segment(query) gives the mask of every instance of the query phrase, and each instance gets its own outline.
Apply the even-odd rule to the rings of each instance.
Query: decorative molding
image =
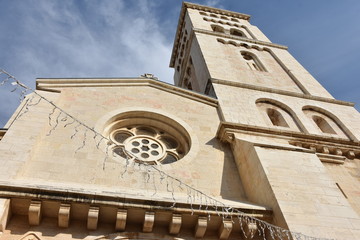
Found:
[[[61,203],[60,206],[58,216],[58,226],[62,228],[68,228],[70,219],[70,213],[71,205],[69,204],[65,204]]]
[[[120,87],[144,86],[148,86],[171,93],[216,107],[218,106],[218,100],[209,96],[189,90],[167,83],[157,80],[146,78],[67,78],[52,78],[44,79],[38,78],[36,81],[36,89],[46,91],[53,91],[61,92],[62,88],[90,87]]]
[[[131,196],[126,197],[118,192],[86,191],[85,193],[84,189],[71,189],[59,188],[58,186],[32,185],[27,186],[23,183],[17,185],[12,181],[0,181],[0,197],[5,198],[26,198],[42,200],[49,200],[69,203],[75,203],[99,205],[115,207],[121,209],[135,208],[140,209],[158,211],[168,211],[173,202],[169,201],[151,200],[145,200],[141,199],[135,194],[133,199]],[[207,211],[205,205],[200,208],[198,204],[193,203],[193,204],[178,201],[175,207],[171,208],[171,212],[177,214],[190,214],[218,216],[219,212],[212,210],[210,205]],[[246,215],[262,219],[272,218],[272,210],[262,206],[246,203],[242,206],[233,206],[233,208],[244,213]],[[235,212],[229,214],[229,216],[237,217],[240,214]],[[215,210],[215,205],[213,207]]]
[[[232,27],[236,27],[240,29],[238,30],[245,30],[251,37],[251,39],[258,40],[256,37],[249,29],[246,25],[240,25],[239,22],[234,23],[233,21],[228,21],[227,19],[226,23],[223,19],[218,20],[211,17],[203,17],[204,22],[205,21],[214,23],[228,26]]]
[[[316,153],[316,154],[322,162],[332,163],[339,164],[343,164],[347,158],[351,160],[353,159],[358,155],[360,158],[360,148],[358,147],[343,146],[329,143],[323,143],[316,141],[301,141],[297,140],[299,141],[289,141],[289,144],[299,147],[311,150],[312,152]]]
[[[112,233],[110,234],[99,236],[94,237],[96,238],[91,238],[91,240],[118,240],[123,239],[121,240],[138,239],[151,239],[156,240],[160,239],[165,240],[186,240],[183,238],[179,238],[167,235],[160,233],[144,233],[136,231],[131,232]]]
[[[320,160],[322,162],[338,164],[344,164],[344,163],[346,159],[344,156],[340,156],[328,154],[316,153],[316,154]]]
[[[12,214],[11,212],[10,199],[8,199],[0,198],[0,232],[3,232],[6,228],[7,224],[10,219]]]
[[[231,220],[222,220],[218,233],[219,239],[224,240],[228,239],[230,234],[231,234],[233,228],[233,224]]]
[[[155,219],[155,213],[153,212],[145,212],[144,220],[143,225],[143,232],[148,233],[152,232],[153,230],[154,223]]]
[[[209,30],[194,28],[193,31],[197,33],[201,33],[224,38],[238,40],[246,42],[251,43],[257,44],[265,46],[278,48],[281,49],[287,50],[288,48],[287,46],[273,43],[259,40],[247,38],[248,37],[243,37],[232,35],[225,33],[216,32]]]
[[[241,83],[233,81],[219,79],[211,78],[212,83],[214,83],[231,86],[248,89],[265,92],[274,93],[278,94],[283,95],[301,98],[319,101],[337,104],[339,105],[352,106],[352,108],[355,104],[351,102],[349,102],[333,99],[309,95],[282,90],[274,89],[273,88],[261,87],[249,84]]]
[[[95,230],[97,229],[99,214],[99,207],[90,207],[88,213],[87,225],[87,229],[91,230]]]
[[[115,230],[118,231],[124,231],[126,226],[127,214],[127,210],[125,209],[118,209],[116,217],[116,221]]]
[[[179,214],[173,214],[171,220],[170,224],[169,225],[169,233],[175,235],[179,233],[180,231],[181,226],[182,222],[182,216]]]
[[[272,128],[236,123],[221,121],[218,128],[216,136],[221,140],[226,141],[228,134],[240,132],[238,133],[247,133],[251,132],[257,135],[271,136],[274,137],[274,135],[280,138],[286,139],[290,141],[301,141],[302,140],[308,143],[315,142],[320,142],[329,144],[333,144],[335,146],[346,146],[349,148],[355,148],[360,150],[360,142],[347,139],[327,136],[323,136],[315,134],[310,134],[299,132],[281,129]],[[292,145],[296,146],[294,142]]]
[[[250,20],[250,18],[251,16],[247,14],[239,13],[233,11],[225,10],[207,6],[197,4],[188,2],[184,2],[182,8],[187,7],[185,8],[197,9],[195,10],[205,11],[210,13],[221,14],[226,16],[238,18],[246,20]]]
[[[316,152],[324,154],[329,154],[329,152],[333,155],[342,155],[345,157],[351,157],[348,159],[360,158],[360,142],[352,140],[312,134],[276,129],[262,127],[228,122],[221,122],[217,132],[217,136],[221,141],[232,142],[234,139],[234,133],[238,133],[269,137],[275,137],[286,140],[291,145],[287,146],[279,145],[269,143],[265,144],[261,143],[253,143],[257,146],[287,150],[300,151],[314,153]],[[325,159],[325,155],[321,155],[321,159]],[[328,156],[327,161],[330,161]],[[337,160],[341,160],[338,157]]]
[[[195,227],[195,238],[203,238],[205,234],[207,227],[207,217],[203,217],[199,216],[197,222],[196,226]]]
[[[28,217],[29,225],[36,226],[40,224],[42,215],[41,208],[41,201],[31,201],[29,208],[28,215]]]
[[[25,234],[18,240],[42,240],[42,238],[40,238],[37,234],[32,232],[29,232]]]

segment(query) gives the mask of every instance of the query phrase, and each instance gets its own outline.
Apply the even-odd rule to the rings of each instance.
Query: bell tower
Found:
[[[183,3],[176,34],[170,65],[175,70],[174,79],[175,85],[217,98],[219,103],[218,111],[221,122],[218,128],[217,137],[231,146],[236,164],[248,198],[256,203],[270,206],[274,211],[274,223],[294,231],[303,232],[313,236],[343,238],[342,232],[347,232],[350,239],[353,226],[339,223],[358,221],[360,212],[360,195],[354,192],[360,190],[356,184],[360,179],[354,172],[359,172],[360,146],[360,115],[351,103],[334,99],[320,83],[296,61],[284,45],[273,43],[255,26],[251,24],[249,15],[188,3]]]

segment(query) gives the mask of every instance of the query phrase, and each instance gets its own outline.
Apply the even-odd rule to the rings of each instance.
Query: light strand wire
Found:
[[[193,205],[193,200],[191,194],[191,190],[205,197],[206,202],[213,202],[214,207],[213,207],[220,217],[218,210],[219,206],[223,218],[229,218],[229,211],[237,213],[241,229],[243,229],[241,219],[243,218],[247,221],[258,223],[258,232],[265,234],[265,230],[261,229],[265,226],[270,230],[271,237],[275,240],[274,232],[280,232],[282,236],[284,232],[288,239],[290,239],[290,235],[297,239],[322,240],[332,240],[327,238],[319,238],[313,237],[276,226],[263,220],[250,216],[243,212],[235,208],[228,206],[224,203],[216,199],[193,187],[177,178],[172,176],[153,165],[141,162],[138,162],[140,168],[140,164],[152,169],[160,174],[160,184],[165,177],[171,179],[176,182],[179,182],[180,186],[185,186],[190,192],[190,204]],[[110,145],[119,146],[113,141],[86,124],[51,101],[23,83],[13,76],[4,70],[0,68],[0,75],[4,73],[7,77],[0,86],[10,80],[15,81],[12,83],[23,88],[27,92],[32,92],[42,100],[46,101],[48,103],[53,107],[51,115],[53,115],[56,109],[59,111],[56,120],[56,126],[61,113],[70,118],[74,121],[64,126],[65,127],[77,122],[75,135],[79,131],[78,128],[82,126],[88,131],[94,132],[94,140],[98,135],[101,138],[97,145],[98,149],[101,141],[106,140],[108,145],[105,150],[108,151]],[[131,156],[131,160],[137,159],[133,155],[133,154],[125,149],[122,150]],[[171,207],[174,207],[176,203],[173,191],[172,192],[172,198],[174,202]],[[81,144],[85,145],[85,139]],[[208,204],[206,204],[206,210],[208,210]],[[49,115],[49,122],[51,122],[51,118]],[[250,238],[253,237],[252,231]],[[108,158],[108,152],[107,155],[105,160]],[[84,134],[86,138],[86,131]],[[103,164],[105,167],[105,162]]]

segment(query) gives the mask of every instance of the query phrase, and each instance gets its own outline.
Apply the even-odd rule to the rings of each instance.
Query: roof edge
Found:
[[[218,100],[212,97],[196,92],[189,90],[164,82],[150,78],[140,77],[138,78],[36,78],[36,90],[40,90],[52,92],[61,92],[61,89],[66,88],[89,87],[123,87],[144,86],[148,86],[172,93],[177,95],[210,105],[216,107],[218,106]]]

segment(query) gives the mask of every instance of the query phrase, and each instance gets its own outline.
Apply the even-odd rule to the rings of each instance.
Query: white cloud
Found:
[[[208,6],[219,8],[224,9],[223,5],[221,5],[221,0],[205,0],[205,3],[204,1],[203,5]]]
[[[16,39],[7,43],[6,48],[0,48],[0,52],[5,52],[10,56],[6,59],[1,59],[0,66],[5,69],[30,86],[34,87],[35,78],[42,77],[135,77],[147,72],[153,73],[163,81],[172,82],[173,70],[168,68],[173,40],[166,39],[165,34],[162,30],[152,9],[153,4],[146,0],[132,1],[131,6],[125,6],[126,1],[86,1],[81,5],[76,1],[36,1],[36,5],[31,2],[14,2],[11,6],[17,13],[16,21],[9,21],[4,23],[10,25]],[[15,100],[9,108],[0,110],[9,114],[18,102]],[[4,102],[7,94],[0,92],[0,101]],[[4,124],[5,116],[0,116],[0,125]]]

